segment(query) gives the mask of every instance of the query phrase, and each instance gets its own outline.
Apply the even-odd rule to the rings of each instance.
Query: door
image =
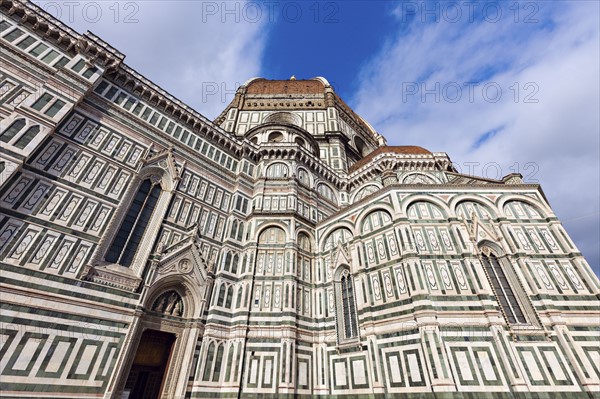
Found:
[[[153,330],[145,330],[142,335],[135,355],[133,363],[126,382],[123,398],[132,399],[155,399],[159,398],[164,384],[164,379],[171,355],[172,350],[176,338],[174,334]]]

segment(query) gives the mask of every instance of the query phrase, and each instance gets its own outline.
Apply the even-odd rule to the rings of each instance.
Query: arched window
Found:
[[[337,200],[335,195],[332,189],[327,185],[323,183],[320,183],[317,188],[318,193],[320,194],[329,200],[337,204]]]
[[[231,308],[231,304],[233,295],[233,287],[229,287],[227,290],[227,292],[225,304],[224,306],[227,308]]]
[[[225,285],[221,285],[218,295],[216,306],[222,306],[224,305],[225,293],[227,289],[227,286]]]
[[[272,164],[267,168],[267,172],[266,174],[268,178],[286,178],[288,175],[288,168],[286,164],[279,162]]]
[[[227,252],[225,256],[223,268],[224,270],[229,271],[232,258],[232,256],[230,252]]]
[[[205,367],[202,380],[203,379],[205,381],[209,381],[212,369],[214,353],[214,346],[215,346],[213,342],[212,341],[209,345],[207,352],[206,361]]]
[[[36,125],[31,127],[16,141],[14,145],[18,148],[20,149],[24,149],[33,139],[40,131],[40,126]]]
[[[0,134],[0,141],[3,142],[7,143],[18,134],[19,131],[22,130],[25,125],[26,124],[25,119],[21,118],[13,122],[5,131]]]
[[[443,210],[439,206],[429,202],[425,201],[418,201],[411,204],[407,209],[407,215],[409,219],[414,221],[425,220],[445,220],[445,216]]]
[[[301,168],[299,168],[298,171],[298,179],[300,183],[301,184],[305,186],[310,187],[310,178],[309,174],[305,169]]]
[[[338,337],[340,342],[350,340],[358,337],[358,328],[354,294],[353,279],[348,269],[343,269],[339,275],[335,282],[337,309],[337,323]]]
[[[512,219],[517,219],[529,221],[542,218],[539,212],[532,206],[524,202],[520,201],[509,201],[503,206],[503,211],[507,218]]]
[[[215,364],[213,376],[212,381],[217,383],[220,379],[221,370],[222,364],[223,353],[224,349],[224,345],[220,345],[217,350],[215,358]]]
[[[456,215],[461,218],[468,220],[472,219],[473,215],[476,215],[480,219],[487,220],[493,218],[491,213],[487,206],[477,202],[467,200],[459,203],[456,207]]]
[[[367,215],[362,223],[361,231],[363,234],[386,227],[390,227],[392,219],[390,215],[387,211],[379,210],[373,212]]]
[[[324,248],[325,251],[328,251],[336,247],[340,243],[344,244],[350,242],[353,238],[352,233],[346,228],[338,228],[328,235],[325,241]]]
[[[238,228],[237,236],[236,239],[237,241],[241,241],[243,240],[244,224],[243,222],[240,222]]]
[[[271,226],[262,231],[259,236],[258,241],[259,246],[255,260],[256,264],[256,272],[259,274],[273,274],[282,275],[284,270],[286,234],[284,230],[279,227]]]
[[[492,285],[501,308],[510,324],[523,323],[527,323],[521,306],[512,288],[507,274],[502,266],[501,261],[493,250],[487,247],[482,247],[482,261],[483,265]]]
[[[240,308],[242,304],[243,287],[238,287],[237,294],[237,296],[235,308]]]
[[[231,273],[236,274],[237,274],[238,265],[239,261],[239,256],[240,255],[236,254],[233,256],[231,268]]]
[[[161,191],[160,186],[147,179],[143,181],[109,249],[105,258],[106,261],[119,264],[123,266],[129,267],[133,261],[136,252],[152,215]]]
[[[309,236],[303,232],[298,233],[298,246],[299,250],[297,254],[297,276],[302,278],[306,281],[311,281],[312,267],[312,261],[311,244]]]
[[[270,227],[261,232],[259,239],[259,244],[285,244],[285,234],[284,230],[278,227]]]
[[[217,303],[218,299],[217,299],[220,288],[220,285],[216,285],[213,291],[212,292],[213,297],[212,300],[212,304],[214,307]]]
[[[233,363],[234,351],[234,346],[232,343],[229,348],[227,357],[227,361],[226,372],[224,382],[230,382],[232,363]]]
[[[286,308],[288,307],[289,301],[289,287],[287,284],[285,287],[285,288],[284,307]]]
[[[310,253],[311,251],[311,243],[310,238],[306,233],[300,232],[298,235],[298,247],[303,250]]]
[[[246,267],[248,258],[247,255],[243,255],[242,262],[242,268],[241,272],[242,274],[246,272]]]
[[[234,220],[232,224],[232,225],[230,233],[230,238],[235,238],[237,233],[238,225],[238,221],[236,220]]]
[[[282,132],[276,131],[271,133],[270,133],[268,137],[268,142],[282,142],[284,138],[284,136]]]

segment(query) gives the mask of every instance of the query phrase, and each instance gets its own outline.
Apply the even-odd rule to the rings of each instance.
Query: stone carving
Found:
[[[162,294],[155,300],[153,305],[150,310],[161,313],[168,315],[180,317],[183,313],[184,307],[183,300],[179,294],[176,291],[172,290],[166,292]]]

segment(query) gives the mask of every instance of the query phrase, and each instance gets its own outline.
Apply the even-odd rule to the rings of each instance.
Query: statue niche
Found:
[[[153,305],[150,310],[172,316],[181,317],[183,314],[183,300],[179,294],[176,291],[172,290],[171,291],[167,291],[162,294],[155,300]]]

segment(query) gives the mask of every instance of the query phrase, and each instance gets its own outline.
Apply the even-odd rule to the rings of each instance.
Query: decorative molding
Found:
[[[117,265],[110,265],[103,267],[94,267],[90,265],[86,265],[83,272],[84,280],[126,290],[132,292],[136,292],[143,280],[139,277],[134,275],[129,268]]]

